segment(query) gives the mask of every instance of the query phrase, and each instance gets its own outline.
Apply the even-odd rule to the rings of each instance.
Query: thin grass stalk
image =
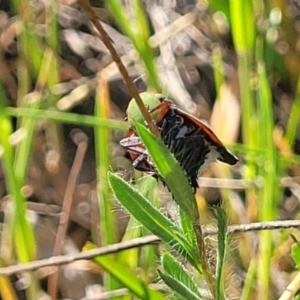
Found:
[[[52,121],[69,124],[75,124],[84,126],[99,127],[104,127],[121,131],[128,131],[128,124],[123,121],[107,119],[94,116],[78,114],[65,112],[61,112],[52,110],[46,110],[31,108],[9,107],[5,107],[5,113],[9,116],[18,117],[22,117],[35,118],[41,120],[41,119]]]
[[[16,161],[12,158],[15,154],[11,144],[7,143],[4,139],[8,139],[13,130],[10,128],[6,135],[2,135],[2,139],[1,143],[5,145],[6,158],[4,158],[5,164],[8,190],[12,197],[14,205],[14,212],[12,218],[12,234],[18,259],[21,262],[28,262],[36,258],[36,244],[33,231],[26,217],[27,213],[25,199],[21,193],[21,189],[24,183],[29,153],[30,144],[22,141],[23,149],[19,149],[19,157],[28,158],[22,164],[15,168]],[[25,106],[24,97],[29,91],[31,83],[31,78],[27,62],[30,62],[32,68],[37,76],[40,66],[42,54],[37,44],[38,39],[36,34],[29,33],[28,21],[35,18],[33,11],[30,6],[28,1],[22,1],[14,0],[13,4],[18,13],[19,19],[22,25],[22,30],[18,40],[20,52],[20,59],[18,65],[18,106]],[[30,273],[30,284],[26,291],[27,299],[38,299],[38,283],[33,273]],[[28,124],[24,129],[26,134],[31,134],[31,129]],[[3,116],[3,121],[9,123],[12,121],[7,116]],[[24,125],[23,121],[17,120],[18,127]],[[2,101],[5,99],[4,95],[1,95]]]
[[[24,122],[22,118],[17,120],[18,127],[23,127],[23,129],[28,136],[28,141],[24,140],[17,146],[15,154],[11,145],[6,145],[6,152],[11,152],[11,155],[15,156],[14,161],[6,158],[6,168],[10,170],[7,175],[10,186],[9,190],[14,200],[14,211],[12,219],[12,234],[18,259],[21,262],[28,262],[36,258],[36,244],[33,230],[26,217],[27,213],[25,198],[21,195],[21,189],[24,184],[27,167],[29,159],[31,136],[33,132],[32,126],[35,121],[28,123]],[[22,27],[18,42],[20,51],[20,59],[18,65],[18,98],[17,100],[18,106],[25,106],[24,97],[28,94],[31,83],[31,75],[28,67],[27,60],[31,63],[33,68],[37,75],[40,65],[41,53],[39,47],[33,47],[37,45],[37,38],[36,34],[29,33],[29,29],[28,22],[30,18],[36,18],[30,6],[28,1],[22,1],[15,0],[13,3],[18,14]],[[31,283],[26,292],[28,299],[37,299],[37,282],[32,273],[30,276]]]
[[[0,145],[3,150],[3,165],[6,175],[6,184],[9,195],[10,194],[14,209],[12,219],[11,235],[13,236],[14,249],[15,249],[17,256],[19,262],[28,262],[36,258],[36,245],[33,230],[26,217],[27,215],[26,202],[21,192],[21,189],[24,183],[15,173],[14,156],[14,150],[10,140],[10,137],[13,131],[11,119],[4,113],[5,109],[5,98],[2,86],[0,86],[0,129],[1,133],[0,138]],[[31,283],[27,290],[27,295],[28,299],[36,299],[37,295],[37,283],[31,273]]]
[[[250,298],[252,291],[257,269],[257,259],[255,256],[251,261],[249,266],[248,268],[247,275],[245,280],[245,284],[243,288],[242,294],[240,300],[247,300],[252,298]]]
[[[253,61],[255,30],[254,18],[252,5],[252,1],[248,0],[243,1],[233,0],[230,3],[231,23],[234,42],[238,58],[238,70],[240,90],[240,96],[242,107],[242,135],[244,144],[251,148],[258,148],[256,134],[258,129],[255,111],[255,103],[253,90],[250,84],[251,76],[251,65]],[[246,153],[247,169],[244,176],[246,180],[253,180],[256,176],[256,165],[255,161],[256,155],[250,152]],[[256,193],[255,189],[251,188],[246,190],[246,197],[248,204],[250,218],[257,218]]]
[[[209,289],[212,295],[215,296],[216,287],[216,283],[208,264],[208,258],[205,244],[200,222],[200,218],[199,220],[193,223],[193,227],[196,237],[198,247],[200,255],[200,262],[202,266],[202,271],[205,279],[207,283]]]
[[[234,42],[238,57],[238,70],[241,102],[242,106],[242,134],[244,143],[248,149],[255,149],[260,150],[260,144],[258,141],[257,135],[260,131],[258,126],[256,113],[254,93],[250,84],[251,76],[251,64],[253,63],[254,53],[254,42],[256,34],[254,19],[254,13],[251,0],[242,1],[236,0],[232,0],[230,3],[231,23]],[[245,179],[252,181],[257,177],[257,169],[256,162],[257,152],[246,151],[246,171],[244,174]],[[252,187],[246,190],[246,198],[248,209],[248,215],[250,219],[256,219],[258,214],[257,203],[257,192],[255,187]],[[251,280],[253,276],[247,276],[247,280]],[[249,287],[249,282],[245,282],[245,287]]]
[[[258,80],[259,84],[258,89],[258,98],[260,114],[260,127],[265,129],[260,131],[260,140],[261,146],[264,150],[262,159],[264,163],[260,169],[264,180],[264,187],[260,191],[260,221],[270,221],[276,219],[277,209],[277,201],[280,190],[279,180],[277,176],[277,161],[276,150],[273,141],[274,118],[272,111],[272,97],[263,62],[259,62],[257,70]],[[270,266],[273,247],[272,244],[272,233],[269,231],[260,232],[259,243],[258,266],[257,274],[259,283],[258,297],[264,297],[268,300],[270,280]]]
[[[28,167],[29,159],[31,152],[32,143],[34,135],[36,120],[36,118],[29,118],[23,117],[20,122],[20,127],[25,131],[26,137],[18,144],[16,148],[15,167],[16,176],[18,176],[22,182],[25,179]],[[42,96],[41,91],[45,86],[50,73],[49,74],[51,64],[52,64],[54,58],[52,52],[46,51],[44,57],[39,74],[37,81],[36,87],[34,92],[29,94],[25,96],[28,108],[39,109],[40,107]]]
[[[101,36],[104,43],[109,51],[119,70],[131,94],[136,101],[138,106],[140,109],[142,114],[150,129],[156,136],[160,135],[158,130],[152,121],[151,117],[142,100],[139,94],[137,89],[127,71],[118,54],[116,50],[112,44],[109,36],[99,21],[95,13],[87,0],[79,0],[79,2],[82,7],[86,12],[89,18],[94,25],[97,29]]]
[[[150,34],[150,30],[147,17],[144,11],[143,3],[139,0],[131,0],[131,5],[134,9],[138,26],[139,26],[139,31],[134,30],[134,27],[132,30],[133,41],[137,50],[138,51],[145,66],[146,71],[148,76],[148,79],[150,87],[154,88],[156,92],[161,92],[161,89],[157,72],[156,61],[153,49],[150,47],[149,42]]]
[[[100,222],[99,226],[100,230],[96,233],[100,234],[101,244],[103,245],[107,245],[115,243],[117,238],[116,225],[116,221],[113,213],[112,194],[108,185],[107,174],[109,170],[110,160],[110,151],[109,147],[110,143],[110,132],[109,128],[101,127],[97,127],[95,130],[95,148],[97,171],[97,185]],[[100,118],[107,119],[109,118],[110,110],[110,99],[107,79],[104,72],[99,72],[98,78],[99,80],[95,104],[95,115]],[[119,286],[111,276],[109,273],[105,273],[104,278],[104,285],[107,290],[113,290]],[[96,241],[99,237],[94,237]]]
[[[59,39],[58,16],[58,5],[59,5],[57,1],[50,1],[49,5],[46,11],[46,19],[45,23],[47,24],[47,28],[46,41],[53,53],[55,54],[59,53]],[[51,92],[51,88],[60,82],[58,59],[54,58],[49,68],[49,73],[52,75],[47,77],[47,86]],[[58,99],[58,96],[50,92],[49,94],[48,105],[49,107],[55,106]]]
[[[110,131],[108,128],[100,127],[95,130],[96,134],[96,146],[97,168],[97,175],[99,195],[100,207],[101,227],[106,230],[101,230],[101,239],[103,245],[111,244],[117,241],[116,240],[115,221],[112,213],[113,209],[111,201],[111,193],[108,185],[107,184],[107,172],[109,171],[110,159],[110,151],[109,147],[110,141]],[[104,73],[100,71],[99,76],[99,85],[96,98],[95,108],[96,116],[105,119],[109,118],[110,111],[108,83]]]
[[[299,76],[296,90],[295,97],[291,111],[286,131],[285,137],[290,146],[292,147],[295,140],[296,135],[300,117],[300,78]]]
[[[147,78],[149,85],[156,91],[160,93],[161,89],[157,72],[156,62],[154,53],[153,49],[149,46],[150,31],[149,26],[142,2],[139,0],[130,0],[128,6],[131,10],[130,18],[127,12],[120,0],[112,0],[107,2],[108,7],[115,19],[119,24],[125,34],[130,38],[136,49],[145,67]]]
[[[225,75],[223,62],[222,58],[222,54],[221,50],[219,46],[217,46],[213,48],[212,57],[213,63],[214,79],[216,90],[217,97],[216,97],[220,102],[221,98],[220,92],[221,88],[225,82]]]

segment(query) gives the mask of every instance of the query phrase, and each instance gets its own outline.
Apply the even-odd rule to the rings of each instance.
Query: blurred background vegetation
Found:
[[[0,0],[0,237],[0,268],[61,254],[71,255],[81,252],[88,242],[101,246],[150,234],[125,211],[114,197],[107,183],[107,171],[115,172],[128,181],[176,223],[178,218],[174,202],[168,190],[160,184],[133,170],[131,161],[119,142],[125,136],[128,125],[123,121],[131,95],[98,32],[77,0]],[[231,168],[218,163],[209,168],[199,180],[200,187],[196,195],[203,228],[217,227],[217,219],[213,206],[222,205],[227,213],[229,224],[246,224],[260,221],[295,220],[299,218],[300,180],[300,133],[299,129],[300,103],[300,5],[298,1],[268,0],[263,1],[175,0],[151,0],[102,1],[92,0],[91,4],[140,93],[147,90],[161,92],[183,109],[208,123],[221,140],[240,158],[239,164]],[[300,261],[295,243],[300,239],[299,230],[290,228],[271,231],[241,233],[230,235],[224,268],[224,287],[227,299],[293,299],[300,287],[298,276]],[[46,267],[27,273],[18,273],[11,276],[0,276],[0,299],[107,299],[114,296],[102,292],[126,287],[103,270],[106,261],[80,260],[58,268]],[[139,249],[128,250],[106,260],[114,269],[129,272],[146,284],[162,290],[161,297],[181,299],[166,288],[158,278],[159,252],[171,250],[165,246],[150,245]],[[213,266],[216,260],[216,236],[210,236],[205,239],[209,250],[209,264]],[[198,288],[206,289],[186,262],[182,262],[193,277]],[[289,284],[293,292],[287,296],[285,292]],[[117,296],[128,299],[133,296]]]

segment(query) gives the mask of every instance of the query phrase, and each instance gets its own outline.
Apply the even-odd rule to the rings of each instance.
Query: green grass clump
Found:
[[[195,196],[181,167],[157,135],[153,135],[143,124],[135,123],[137,132],[168,189],[163,190],[164,195],[169,194],[177,211],[175,221],[161,211],[158,183],[152,178],[135,179],[129,183],[112,170],[111,131],[127,132],[129,124],[124,121],[111,119],[110,97],[108,91],[106,73],[99,72],[93,116],[59,111],[57,105],[58,97],[52,90],[61,81],[60,32],[57,13],[61,6],[51,0],[43,16],[47,33],[42,37],[36,28],[41,20],[29,1],[13,0],[12,5],[17,18],[19,32],[17,37],[18,57],[16,64],[17,89],[14,107],[8,102],[5,83],[0,85],[0,159],[5,179],[6,201],[12,205],[11,213],[5,213],[4,223],[1,228],[0,259],[0,268],[37,260],[38,249],[37,238],[27,208],[28,197],[24,193],[32,160],[36,136],[42,131],[49,148],[57,153],[60,160],[57,165],[63,165],[65,157],[65,143],[62,131],[64,124],[93,127],[95,142],[94,146],[95,158],[97,203],[99,210],[97,224],[92,224],[90,240],[93,244],[86,244],[85,250],[139,237],[145,234],[156,234],[161,240],[160,247],[150,245],[141,249],[131,249],[117,254],[97,257],[93,260],[104,269],[103,286],[108,292],[125,287],[139,299],[227,299],[231,297],[242,299],[274,299],[282,293],[281,299],[288,299],[288,291],[277,291],[276,281],[271,277],[272,271],[291,250],[291,244],[298,240],[297,232],[287,229],[274,233],[268,229],[252,235],[240,233],[237,240],[231,239],[227,232],[229,223],[275,221],[280,218],[284,196],[281,179],[289,174],[294,177],[299,170],[300,157],[293,152],[299,128],[300,104],[299,53],[293,49],[298,38],[294,28],[297,20],[288,17],[286,4],[269,1],[233,0],[229,1],[207,0],[206,19],[184,25],[182,31],[195,43],[202,38],[201,30],[204,21],[215,41],[206,53],[210,59],[207,63],[212,67],[217,99],[213,114],[231,97],[236,100],[240,124],[223,125],[223,119],[227,121],[232,106],[220,111],[222,135],[235,145],[228,146],[241,157],[240,165],[235,170],[235,179],[244,179],[245,191],[240,193],[231,189],[220,189],[225,208],[207,209],[200,190]],[[149,39],[156,28],[149,23],[147,12],[148,7],[138,0],[124,1],[106,1],[107,7],[119,27],[130,40],[135,50],[135,63],[144,69],[149,89],[158,92],[162,89],[160,79],[159,50],[150,48]],[[278,126],[274,100],[283,101],[278,94],[278,81],[289,86],[289,98],[293,100],[283,130]],[[36,272],[32,271],[27,274],[30,280],[26,290],[27,299],[37,300],[43,292]],[[14,287],[9,277],[0,276],[0,294],[3,299],[16,299]],[[129,214],[126,228],[119,228],[116,216],[116,199]],[[300,287],[298,273],[294,279],[287,279],[287,287],[295,297]],[[209,239],[202,227],[208,223],[218,228],[218,233]],[[220,167],[214,174],[218,177],[233,177],[231,170]],[[235,287],[235,275],[231,270],[238,270],[245,275],[241,286]],[[299,270],[298,241],[291,251],[295,266]],[[277,51],[281,40],[287,43],[291,50],[282,55]],[[234,44],[226,47],[220,42],[224,28],[226,32],[226,38]],[[170,43],[169,49],[173,52],[173,35],[163,37],[163,43]],[[153,284],[162,283],[165,288],[161,291],[155,291]],[[221,15],[224,27],[220,28],[216,21]],[[293,269],[294,265],[286,266],[285,275]],[[230,128],[239,132],[232,138]],[[182,65],[180,54],[176,53],[175,57]],[[178,13],[174,11],[169,15],[175,18]],[[285,255],[277,253],[284,247]],[[228,57],[234,61],[229,67]],[[297,213],[288,218],[299,218]],[[233,92],[228,96],[224,90]]]

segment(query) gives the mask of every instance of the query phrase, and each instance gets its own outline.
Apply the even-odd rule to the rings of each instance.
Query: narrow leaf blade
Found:
[[[110,256],[104,255],[106,256],[99,256],[94,258],[94,260],[126,287],[136,295],[139,299],[152,300],[166,300],[160,293],[149,288],[145,283],[140,280],[122,264],[114,259]],[[94,248],[93,245],[87,245],[85,248],[89,250]]]
[[[192,263],[197,253],[196,251],[188,242],[183,235],[182,231],[173,223],[168,219],[144,197],[139,192],[135,190],[126,182],[113,173],[109,173],[108,176],[109,182],[114,193],[117,198],[126,209],[142,224],[150,231],[179,252],[183,256],[188,258]]]
[[[194,281],[188,273],[186,269],[171,255],[169,253],[165,253],[163,256],[162,260],[162,264],[165,272],[175,279],[175,280],[179,281],[188,289],[200,297],[202,297],[201,296],[197,287],[194,282]]]
[[[137,123],[135,124],[138,134],[142,140],[150,154],[160,174],[164,179],[167,185],[171,191],[177,204],[184,210],[192,221],[197,221],[199,218],[196,202],[192,189],[181,167],[167,147],[144,127],[141,124]]]
[[[223,209],[218,207],[216,210],[217,214],[218,226],[218,249],[217,256],[216,277],[216,295],[217,299],[224,299],[225,292],[224,291],[224,279],[223,275],[224,273],[223,271],[225,255],[226,251],[227,239],[227,229],[228,219],[226,214],[224,210]]]
[[[165,283],[167,285],[174,291],[185,298],[186,299],[192,300],[196,300],[203,299],[200,295],[200,297],[188,288],[178,280],[170,276],[159,271],[159,274],[161,278]]]

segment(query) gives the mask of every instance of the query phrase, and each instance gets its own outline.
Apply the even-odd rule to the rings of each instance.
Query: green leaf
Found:
[[[218,249],[217,256],[216,277],[216,299],[224,299],[225,292],[224,291],[224,276],[223,278],[224,273],[223,271],[225,255],[227,242],[227,230],[228,220],[227,216],[225,212],[222,208],[217,207],[216,210],[217,214],[218,226]]]
[[[150,268],[149,267],[155,268],[157,264],[157,257],[153,245],[149,245],[141,248],[137,248],[129,249],[120,253],[118,257],[123,259],[124,262],[132,269],[143,266],[141,267],[145,270]],[[139,192],[145,197],[153,204],[157,202],[156,193],[152,193],[156,188],[157,184],[157,180],[151,176],[145,176],[138,179],[136,183],[136,186]],[[126,241],[142,236],[143,234],[147,234],[148,230],[147,230],[131,215],[124,234],[121,241]],[[147,231],[146,233],[143,231]],[[141,265],[138,264],[141,263]]]
[[[131,39],[133,39],[134,38],[132,30],[132,24],[126,14],[126,12],[120,0],[111,0],[106,2],[107,6],[117,22],[120,24],[122,29],[127,36]]]
[[[298,126],[300,117],[300,76],[298,79],[297,87],[295,95],[295,98],[292,107],[289,117],[288,123],[286,131],[286,139],[288,142],[290,146],[292,146],[295,138],[296,136]]]
[[[116,197],[127,210],[145,227],[154,234],[161,238],[165,242],[176,250],[184,257],[185,257],[199,270],[199,266],[195,263],[199,261],[197,251],[185,238],[182,231],[173,223],[168,219],[144,197],[136,190],[135,190],[125,181],[113,173],[109,173],[108,176],[109,182]]]
[[[140,57],[145,66],[149,81],[149,84],[157,91],[161,90],[158,77],[155,57],[153,49],[149,46],[148,40],[150,36],[150,31],[146,15],[144,11],[142,3],[138,0],[133,0],[129,1],[129,5],[131,9],[130,14],[130,18],[121,2],[117,0],[111,0],[107,1],[107,5],[112,14],[124,32],[131,40],[139,54]]]
[[[185,211],[190,219],[194,222],[199,221],[199,215],[197,207],[196,200],[191,187],[185,174],[181,167],[169,150],[162,142],[163,141],[157,139],[153,134],[139,123],[135,123],[136,131],[137,129],[138,134],[145,145],[150,155],[160,174],[163,178],[173,195],[175,200],[180,207]]]
[[[251,54],[253,50],[255,34],[255,29],[253,9],[251,0],[230,0],[230,15],[231,23],[233,38],[236,50],[241,53],[246,53]]]
[[[145,283],[140,280],[126,267],[110,256],[105,255],[103,256],[94,257],[94,261],[100,265],[120,282],[140,299],[151,300],[165,300],[166,298],[160,293],[149,288]],[[93,245],[87,245],[85,248],[88,250],[95,248]]]
[[[222,55],[221,48],[217,46],[216,45],[213,49],[212,56],[213,68],[214,74],[214,78],[217,95],[216,94],[217,97],[216,98],[220,101],[222,98],[220,92],[221,88],[225,83],[225,77],[224,64],[222,59]]]
[[[196,248],[198,247],[197,245],[197,241],[194,229],[193,224],[190,219],[185,212],[181,208],[180,210],[180,216],[181,226],[185,236],[190,243]]]
[[[31,108],[25,108],[17,107],[19,108],[11,107],[5,107],[5,113],[10,116],[19,117],[25,117],[32,118],[49,120],[68,124],[72,124],[88,126],[93,126],[110,128],[112,129],[125,131],[128,130],[128,124],[125,122],[116,120],[106,119],[88,115],[78,114],[66,112],[62,112],[53,110],[46,110]]]
[[[185,298],[186,299],[192,300],[196,300],[203,299],[203,298],[195,293],[186,286],[179,280],[178,280],[167,274],[161,273],[163,272],[158,271],[161,278],[165,283],[167,285],[174,291]]]
[[[136,181],[137,187],[140,193],[152,203],[155,205],[158,205],[157,193],[153,192],[156,190],[157,186],[157,181],[154,177],[150,176],[144,176],[140,178]]]
[[[136,122],[136,130],[142,141],[145,145],[159,173],[163,178],[171,192],[175,200],[180,207],[187,215],[193,226],[197,242],[197,246],[195,248],[195,243],[192,243],[192,247],[196,253],[194,258],[196,259],[190,262],[197,268],[201,274],[204,273],[212,291],[213,279],[207,269],[205,246],[200,224],[199,225],[200,218],[197,205],[196,200],[189,182],[181,167],[169,150],[161,141],[140,124]]]
[[[162,262],[163,268],[165,272],[176,280],[180,282],[188,289],[192,292],[200,297],[202,297],[201,296],[197,287],[194,282],[194,281],[183,266],[183,265],[178,262],[173,256],[168,253],[165,253],[162,258]]]
[[[293,245],[292,249],[291,254],[296,264],[298,269],[300,269],[300,244],[298,241],[297,243]]]
[[[277,150],[273,141],[274,126],[273,105],[273,99],[264,64],[261,60],[257,65],[257,77],[258,83],[257,104],[259,120],[259,128],[264,128],[258,132],[257,140],[259,141],[259,147],[265,149],[260,158],[262,162],[258,171],[264,182],[264,188],[259,190],[259,196],[260,201],[259,206],[260,221],[266,221],[275,220],[277,216],[277,206],[280,195],[282,193],[279,178],[280,178],[277,158]],[[263,231],[259,233],[259,241],[260,245],[258,253],[257,279],[261,284],[258,298],[269,298],[270,284],[271,283],[270,279],[271,261],[273,253],[273,242],[272,233],[269,231]]]

